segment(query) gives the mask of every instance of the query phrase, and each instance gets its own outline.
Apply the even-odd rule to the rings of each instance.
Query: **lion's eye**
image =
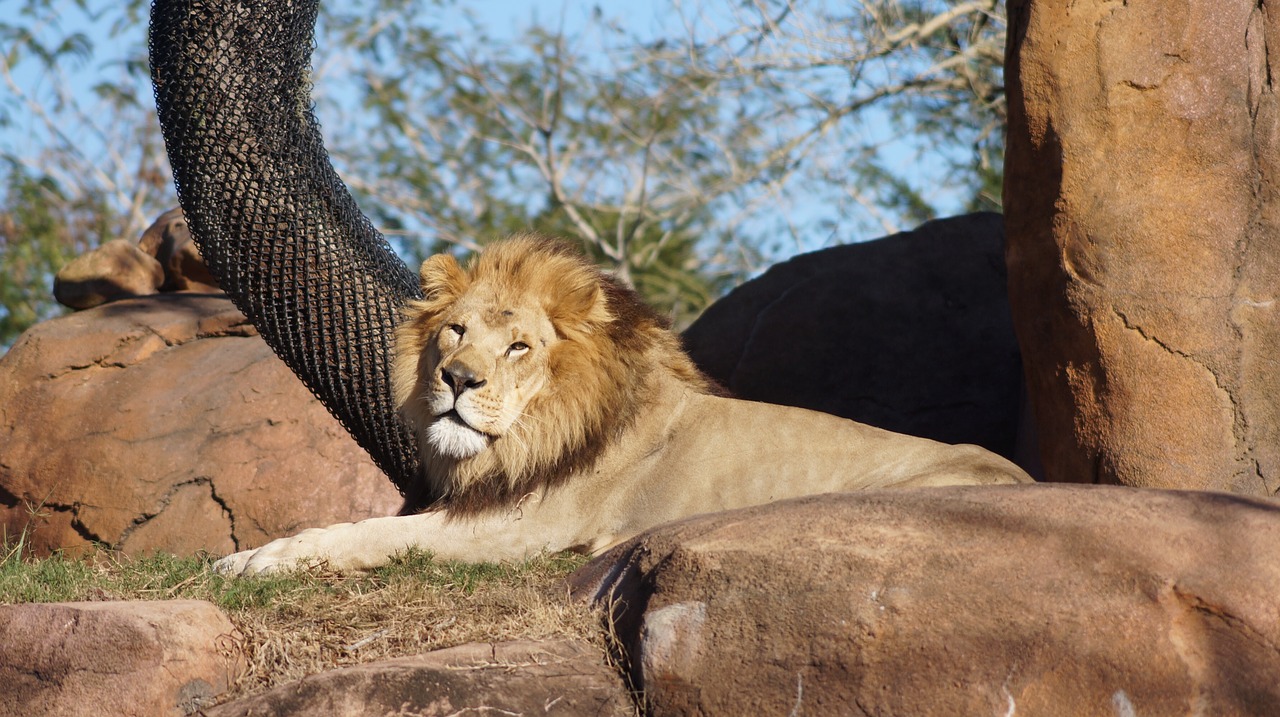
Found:
[[[515,342],[508,347],[506,354],[509,357],[515,357],[523,354],[528,351],[530,347],[525,342]]]
[[[466,330],[465,327],[459,324],[450,324],[447,328],[459,337],[463,336]]]

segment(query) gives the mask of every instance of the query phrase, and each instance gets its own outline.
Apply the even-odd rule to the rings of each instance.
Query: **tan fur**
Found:
[[[427,482],[440,507],[466,514],[507,505],[533,490],[553,486],[591,464],[634,419],[637,409],[652,401],[651,373],[665,370],[698,392],[712,392],[711,383],[695,368],[663,321],[633,292],[599,270],[565,242],[523,233],[485,250],[464,271],[450,255],[438,255],[424,262],[420,274],[425,300],[410,303],[397,333],[393,372],[394,400],[409,422],[419,428]],[[447,324],[466,324],[468,342],[500,330],[546,346],[533,345],[532,353],[546,352],[538,368],[555,384],[531,397],[512,433],[495,437],[485,452],[460,461],[435,451],[424,433],[436,419],[418,397],[442,388],[439,364],[448,357],[448,349],[439,345]],[[537,322],[514,320],[497,329],[483,314],[496,308],[530,308],[546,316],[549,322],[541,333]],[[487,299],[478,311],[458,305],[467,292],[482,293]],[[489,376],[480,391],[513,391],[502,376]],[[498,360],[493,368],[513,370],[509,363]]]
[[[337,568],[368,568],[411,546],[426,549],[446,558],[469,560],[514,559],[544,550],[597,551],[659,523],[698,513],[748,506],[801,495],[873,488],[1025,482],[1029,477],[1005,460],[974,446],[952,446],[884,431],[821,413],[726,398],[696,369],[664,322],[631,291],[597,269],[564,243],[532,235],[519,235],[487,248],[464,269],[449,255],[432,256],[420,269],[424,300],[410,304],[397,335],[392,379],[397,405],[419,432],[429,488],[438,501],[433,510],[419,515],[382,518],[310,531],[220,560],[219,569],[235,573],[271,570],[301,561],[324,559]]]

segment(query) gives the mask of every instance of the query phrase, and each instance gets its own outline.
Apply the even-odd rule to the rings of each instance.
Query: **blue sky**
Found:
[[[70,62],[59,68],[62,79],[42,77],[33,62],[22,64],[15,70],[13,80],[25,91],[51,105],[50,91],[55,81],[66,82],[81,98],[90,96],[92,87],[104,77],[119,77],[123,71],[119,61],[144,51],[145,32],[137,27],[114,37],[104,23],[94,23],[70,1],[60,0],[57,30],[63,33],[83,31],[95,44],[95,56],[88,62]],[[491,37],[500,41],[517,37],[534,21],[549,26],[560,26],[583,43],[600,42],[587,27],[597,4],[559,0],[471,0],[457,3],[451,11],[441,13],[443,29],[465,32],[468,25],[461,10],[483,26]],[[0,128],[0,153],[18,156],[38,166],[42,149],[51,139],[42,131],[40,119],[13,105],[11,97],[8,105],[11,125]],[[599,3],[602,13],[625,17],[628,29],[642,36],[665,26],[669,29],[676,18],[663,10],[669,4],[642,0],[625,3]],[[940,172],[939,163],[926,156],[922,158],[908,140],[889,147],[886,155],[892,167],[926,185],[930,176]],[[354,99],[344,95],[344,88],[326,84],[321,76],[316,93],[328,97],[316,107],[323,128],[343,127],[343,119],[329,114],[336,107],[346,107],[345,112],[356,112]],[[88,131],[69,138],[90,155],[107,155],[113,150]],[[960,200],[940,189],[934,198],[945,213],[959,209]],[[816,248],[827,238],[815,235],[781,254]],[[141,80],[138,86],[140,100],[150,106],[150,87]],[[316,64],[322,67],[329,57],[322,46],[315,53]],[[872,238],[880,234],[874,232],[867,235],[838,237],[843,241]],[[818,211],[821,207],[792,206],[790,212]],[[873,122],[861,131],[877,132]]]

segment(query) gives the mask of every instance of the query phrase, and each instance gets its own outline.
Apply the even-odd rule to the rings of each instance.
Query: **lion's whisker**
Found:
[[[519,445],[522,452],[527,455],[529,452],[529,446],[522,434],[527,428],[521,415],[517,415],[512,421],[507,435],[509,436]]]

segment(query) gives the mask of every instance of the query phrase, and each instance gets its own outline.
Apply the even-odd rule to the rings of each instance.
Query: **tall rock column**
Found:
[[[1273,82],[1280,77],[1280,7],[1265,0],[1009,0],[1009,43],[1005,68],[1010,108],[1004,197],[1010,298],[1040,436],[1047,479],[1274,494],[1280,489],[1280,328],[1275,301],[1280,275],[1280,212],[1277,102]]]

